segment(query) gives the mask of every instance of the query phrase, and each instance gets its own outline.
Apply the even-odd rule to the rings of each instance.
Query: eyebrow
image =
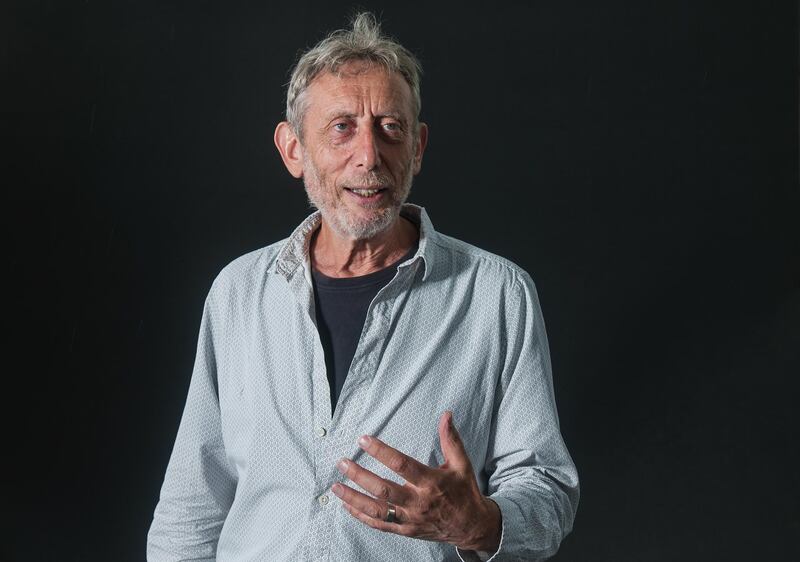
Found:
[[[355,119],[359,116],[346,110],[333,110],[325,115],[326,122],[329,122],[338,118]],[[407,121],[400,112],[392,111],[388,111],[373,116],[378,119],[385,118],[392,118],[402,122]]]
[[[352,119],[357,116],[353,113],[342,110],[335,110],[325,114],[325,120],[328,122],[338,118],[345,118]]]
[[[399,121],[404,122],[406,121],[405,117],[403,117],[401,113],[397,112],[387,112],[375,116],[378,118],[383,118],[387,117],[395,119]]]

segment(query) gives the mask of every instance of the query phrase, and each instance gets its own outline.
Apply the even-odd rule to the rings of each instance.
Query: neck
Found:
[[[352,277],[364,275],[383,269],[395,262],[407,253],[418,239],[419,234],[415,225],[407,219],[399,217],[390,228],[367,240],[355,240],[342,237],[331,229],[323,218],[320,228],[313,234],[310,246],[310,256],[312,267],[328,277]]]

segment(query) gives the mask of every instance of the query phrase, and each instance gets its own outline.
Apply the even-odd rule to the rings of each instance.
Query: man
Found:
[[[419,64],[409,51],[383,35],[371,14],[356,16],[352,30],[335,32],[300,58],[287,92],[287,121],[276,126],[275,143],[290,174],[303,180],[315,212],[287,239],[234,260],[215,280],[205,305],[196,361],[186,406],[147,543],[150,561],[193,560],[247,561],[264,560],[525,560],[551,557],[572,525],[578,498],[577,473],[559,433],[544,327],[533,283],[524,271],[506,260],[436,232],[423,208],[404,203],[420,167],[428,136],[427,126],[419,121]]]

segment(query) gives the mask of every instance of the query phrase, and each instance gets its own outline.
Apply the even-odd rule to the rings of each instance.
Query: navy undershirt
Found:
[[[380,289],[389,283],[396,273],[397,265],[413,257],[417,249],[416,245],[404,256],[384,269],[362,276],[343,278],[331,278],[314,269],[312,271],[317,327],[324,352],[327,374],[331,396],[331,410],[333,414],[346,378],[360,338],[366,318],[368,307]]]

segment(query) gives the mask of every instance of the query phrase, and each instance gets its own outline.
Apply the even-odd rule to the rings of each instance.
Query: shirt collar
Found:
[[[309,253],[309,247],[311,236],[321,223],[321,213],[317,210],[309,216],[294,230],[278,253],[274,267],[275,272],[284,276],[288,281],[297,272],[299,265],[310,266]],[[433,262],[435,247],[432,243],[438,236],[425,209],[415,204],[405,203],[400,210],[401,215],[418,225],[420,237],[418,248],[413,257],[397,267],[402,268],[408,267],[421,260],[424,268],[423,281],[427,279],[430,274]]]

